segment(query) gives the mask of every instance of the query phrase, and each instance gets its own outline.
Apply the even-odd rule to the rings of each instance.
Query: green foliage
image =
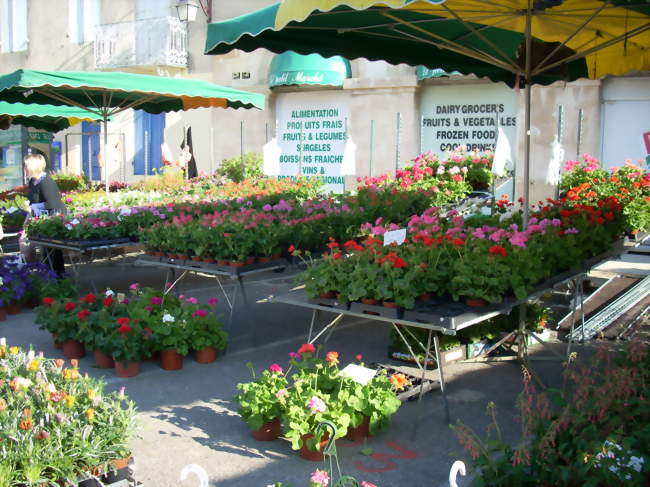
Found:
[[[261,153],[252,152],[244,153],[244,162],[242,166],[242,156],[236,156],[222,161],[217,173],[218,174],[226,177],[232,181],[237,182],[241,182],[249,178],[253,179],[258,178],[263,176],[262,169],[263,157]]]
[[[86,177],[82,175],[59,173],[53,173],[51,176],[54,181],[57,185],[59,189],[62,193],[73,191],[83,190],[89,187],[88,181]]]

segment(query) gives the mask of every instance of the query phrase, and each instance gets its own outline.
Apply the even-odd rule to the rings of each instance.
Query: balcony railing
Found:
[[[135,21],[101,25],[97,26],[94,48],[95,60],[96,69],[103,69],[145,66],[187,67],[188,61],[186,25],[174,17],[162,17]]]

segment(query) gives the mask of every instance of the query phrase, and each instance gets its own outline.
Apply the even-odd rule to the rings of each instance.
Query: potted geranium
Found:
[[[169,312],[164,312],[158,323],[151,327],[154,351],[160,351],[161,368],[165,370],[177,370],[182,368],[183,364],[183,357],[188,354],[190,341],[190,331],[187,320],[182,314],[178,318]]]
[[[114,322],[112,331],[106,341],[106,346],[115,362],[115,366],[116,374],[120,377],[130,377],[138,375],[143,344],[143,335],[144,331],[138,320],[133,320],[125,316],[117,318]]]
[[[223,325],[213,313],[198,305],[189,304],[183,312],[186,318],[189,336],[189,346],[194,352],[194,357],[197,362],[205,364],[216,361],[218,351],[225,348],[227,341],[227,334],[223,329]],[[210,306],[216,306],[217,301],[215,297],[207,301]]]
[[[281,431],[281,418],[286,402],[288,382],[281,367],[277,364],[273,364],[257,378],[252,365],[249,361],[246,366],[251,370],[253,378],[251,382],[237,384],[237,388],[240,392],[233,399],[239,403],[238,413],[249,427],[254,438],[261,441],[269,441],[277,438]]]

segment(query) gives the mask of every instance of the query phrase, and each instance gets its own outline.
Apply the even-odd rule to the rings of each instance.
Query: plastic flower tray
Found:
[[[337,299],[325,298],[315,297],[317,298],[309,298],[308,301],[309,303],[321,306],[329,307],[338,309],[347,310],[350,308],[350,303],[346,302],[342,302]]]
[[[378,370],[386,370],[389,376],[395,373],[400,373],[404,374],[411,384],[397,394],[397,398],[402,402],[409,401],[413,401],[417,400],[422,387],[422,392],[426,393],[430,392],[439,387],[439,382],[431,377],[433,372],[429,371],[425,373],[424,381],[422,381],[422,374],[420,370],[414,367],[397,366],[393,366],[385,364],[374,363],[369,366]]]
[[[364,304],[361,302],[352,302],[350,309],[353,312],[378,316],[395,319],[401,319],[404,312],[402,308],[389,308],[382,305],[372,305]]]

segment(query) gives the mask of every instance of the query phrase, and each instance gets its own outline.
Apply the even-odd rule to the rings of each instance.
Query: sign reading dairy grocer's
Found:
[[[498,128],[501,127],[509,140],[511,147],[516,147],[516,130],[517,96],[513,90],[502,84],[461,84],[457,85],[428,86],[423,89],[420,108],[421,116],[422,149],[441,155],[462,145],[466,145],[468,149],[481,151],[494,150]]]

